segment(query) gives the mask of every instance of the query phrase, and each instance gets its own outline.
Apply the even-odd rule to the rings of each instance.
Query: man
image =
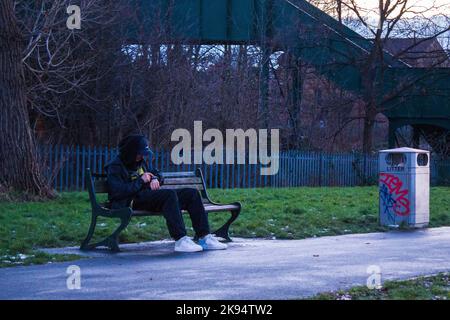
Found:
[[[108,186],[108,197],[112,208],[115,209],[130,206],[134,209],[138,209],[159,212],[163,212],[170,235],[175,241],[175,252],[196,252],[204,250],[213,250],[226,249],[227,245],[220,242],[210,233],[208,218],[203,206],[201,197],[197,189],[191,188],[186,188],[174,190],[159,188],[163,183],[163,178],[157,170],[147,166],[143,158],[150,153],[147,139],[141,135],[130,135],[122,140],[119,145],[119,155],[106,166]],[[187,236],[181,209],[187,210],[190,216],[194,230],[199,238],[198,245]]]

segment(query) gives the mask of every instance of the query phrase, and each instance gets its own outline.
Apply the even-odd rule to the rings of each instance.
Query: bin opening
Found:
[[[420,153],[422,154],[418,154],[417,158],[417,162],[418,166],[427,166],[428,164],[428,155],[425,153]]]
[[[388,153],[386,156],[386,162],[389,166],[396,167],[404,167],[406,163],[406,156],[402,153]]]

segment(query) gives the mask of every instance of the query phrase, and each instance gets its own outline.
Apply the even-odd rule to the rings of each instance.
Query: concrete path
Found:
[[[376,233],[317,238],[301,240],[258,240],[236,239],[226,251],[213,251],[194,254],[181,254],[172,252],[173,242],[165,241],[121,246],[124,252],[115,255],[102,251],[87,254],[90,258],[73,262],[0,269],[0,299],[289,299],[309,296],[322,292],[366,284],[367,269],[371,264],[381,267],[382,279],[401,279],[446,271],[450,271],[450,227],[403,232]],[[67,267],[75,264],[81,268],[81,290],[67,290]],[[49,250],[55,253],[81,253],[75,248]]]

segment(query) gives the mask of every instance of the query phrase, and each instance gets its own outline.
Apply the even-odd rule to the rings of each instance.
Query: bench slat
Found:
[[[161,189],[173,189],[190,188],[194,188],[198,190],[203,190],[203,186],[202,181],[200,177],[196,177],[192,178],[173,178],[165,179],[163,186],[161,186]],[[95,179],[94,184],[94,188],[96,193],[108,193],[108,188],[107,181],[102,179]]]
[[[170,177],[164,179],[164,185],[168,185],[187,184],[202,184],[202,181],[200,177],[184,177],[170,178]]]
[[[206,204],[204,205],[206,213],[207,212],[226,211],[232,210],[236,210],[240,207],[237,205],[232,204],[226,205],[218,205]]]
[[[188,188],[192,188],[196,189],[200,191],[204,190],[202,184],[180,184],[178,185],[165,185],[161,186],[161,189],[177,189]],[[108,187],[106,182],[104,181],[95,181],[94,184],[95,192],[99,194],[106,193],[108,193]]]
[[[160,212],[154,212],[139,210],[133,210],[132,216],[155,216],[164,215]]]
[[[108,188],[106,180],[97,180],[97,178],[94,182],[94,188],[96,193],[108,193]]]
[[[196,176],[195,172],[191,171],[193,172],[165,172],[161,173],[164,178],[177,177],[194,177]]]
[[[187,184],[169,185],[163,184],[161,187],[161,189],[176,189],[189,188],[193,188],[199,190],[199,191],[204,190],[202,184]]]
[[[213,212],[226,211],[235,210],[239,209],[239,206],[231,204],[229,205],[205,205],[205,211],[208,212]],[[133,212],[132,216],[159,216],[164,214],[161,212],[155,212],[140,210],[133,210]],[[183,213],[187,213],[187,211],[183,210]]]

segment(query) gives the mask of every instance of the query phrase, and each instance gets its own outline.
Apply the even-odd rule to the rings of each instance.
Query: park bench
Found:
[[[108,193],[107,175],[94,173],[88,168],[85,177],[92,211],[91,216],[91,222],[88,233],[80,248],[82,250],[90,250],[104,246],[115,252],[120,251],[119,246],[118,237],[121,231],[127,227],[133,217],[154,216],[158,215],[163,216],[163,212],[154,212],[138,210],[134,210],[129,207],[118,209],[112,209],[108,208],[108,203],[98,203],[96,195],[102,193]],[[188,172],[165,172],[161,173],[165,181],[161,187],[163,189],[195,188],[200,192],[206,213],[215,212],[230,212],[231,216],[224,225],[214,232],[215,236],[222,238],[228,242],[232,241],[229,235],[229,227],[237,218],[241,210],[241,204],[237,202],[229,204],[221,204],[213,202],[208,195],[204,178],[200,168],[194,171]],[[90,241],[94,233],[98,217],[116,218],[120,219],[120,224],[116,230],[102,241],[90,245]]]

